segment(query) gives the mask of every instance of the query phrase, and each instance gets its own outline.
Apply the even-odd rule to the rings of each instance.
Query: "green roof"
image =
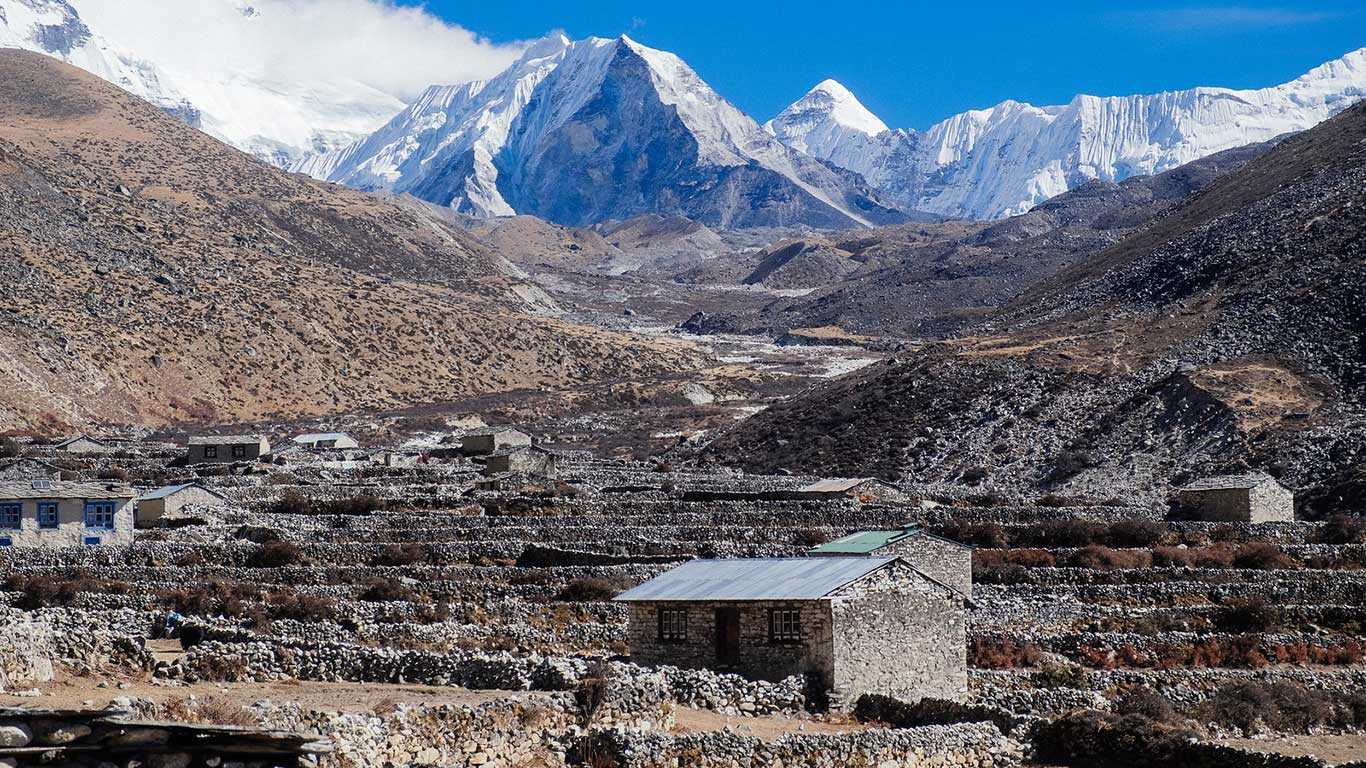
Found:
[[[864,531],[851,534],[824,544],[808,549],[810,554],[867,554],[918,531],[918,526],[907,526],[906,528],[894,530]]]

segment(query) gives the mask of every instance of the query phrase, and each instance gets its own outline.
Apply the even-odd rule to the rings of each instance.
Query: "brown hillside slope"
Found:
[[[1165,496],[1171,485],[1205,473],[1256,468],[1268,470],[1299,491],[1309,513],[1358,508],[1366,470],[1366,201],[1366,104],[1359,104],[1228,174],[1148,228],[1082,264],[1041,281],[974,335],[928,347],[899,362],[871,367],[757,415],[714,442],[707,457],[757,470],[777,468],[960,483],[972,487],[1112,497],[1137,493]]]
[[[516,298],[494,255],[452,225],[362,194],[277,171],[215,141],[104,82],[52,59],[17,51],[0,51],[0,379],[0,430],[105,423],[222,422],[397,406],[528,387],[551,388],[621,376],[647,376],[696,366],[693,350],[532,316]]]

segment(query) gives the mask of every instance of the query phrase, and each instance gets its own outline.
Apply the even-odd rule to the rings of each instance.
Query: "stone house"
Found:
[[[956,591],[970,600],[972,595],[972,546],[929,534],[917,525],[907,525],[900,529],[857,532],[808,549],[808,556],[826,557],[835,556],[890,556],[901,557],[926,576]]]
[[[308,433],[299,435],[292,438],[292,442],[305,448],[317,450],[352,449],[359,448],[359,443],[352,437],[345,433],[334,432],[330,433]]]
[[[1294,522],[1294,493],[1282,486],[1271,476],[1261,472],[1250,473],[1203,478],[1179,489],[1176,493],[1177,514],[1183,518],[1213,522]]]
[[[0,546],[45,546],[52,547],[132,543],[134,523],[133,508],[136,494],[130,487],[116,484],[36,480],[27,482],[0,482]]]
[[[874,478],[835,478],[822,480],[808,484],[782,494],[786,498],[796,500],[834,500],[848,498],[866,502],[897,502],[906,500],[905,494],[894,486]]]
[[[486,457],[483,472],[484,476],[492,476],[510,472],[544,478],[555,479],[558,475],[558,457],[549,451],[533,446],[529,446],[500,451]]]
[[[54,450],[81,455],[92,455],[113,453],[119,450],[119,446],[84,435],[77,435],[57,443],[52,446]]]
[[[469,432],[461,437],[461,452],[467,455],[487,455],[518,447],[530,447],[533,442],[531,436],[519,430],[510,428],[488,428]]]
[[[0,461],[0,482],[9,481],[60,480],[60,469],[52,464],[37,459],[25,457]]]
[[[243,436],[192,436],[188,442],[187,463],[191,464],[254,461],[270,454],[271,449],[269,442],[265,437],[257,435],[245,435]]]
[[[832,707],[849,707],[862,693],[878,693],[909,699],[931,697],[961,700],[967,696],[966,608],[962,595],[925,576],[899,557],[835,557],[692,560],[614,598],[629,607],[631,656],[634,663],[720,670],[773,681],[804,673],[827,685]]]
[[[226,498],[216,492],[196,483],[188,483],[161,487],[149,492],[138,498],[135,508],[136,527],[152,527],[158,525],[162,519],[169,515],[175,515],[189,505],[206,506],[219,506],[227,503]]]

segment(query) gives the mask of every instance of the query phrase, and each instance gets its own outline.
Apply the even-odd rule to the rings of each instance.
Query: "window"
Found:
[[[54,529],[58,528],[60,523],[59,516],[59,503],[55,501],[41,501],[37,503],[37,515],[38,525],[40,529]]]
[[[97,536],[88,536],[83,538],[83,544],[86,546],[99,546],[101,543],[101,538]]]
[[[4,503],[0,505],[0,529],[20,529],[22,526],[22,503]]]
[[[802,639],[800,621],[800,609],[794,608],[784,608],[780,609],[769,609],[769,630],[770,642],[777,643],[799,643]]]
[[[247,454],[247,447],[244,445],[233,445],[231,448],[231,454],[233,458],[244,458]]]
[[[0,537],[0,547],[9,547],[13,545],[12,537],[5,536],[7,537]]]
[[[115,513],[118,505],[111,501],[92,501],[85,504],[85,526],[89,528],[106,529],[112,530],[115,526]]]
[[[664,642],[682,642],[687,640],[687,610],[679,608],[662,608],[658,610],[659,628],[659,641]]]
[[[204,448],[204,458],[218,458],[218,447],[214,445],[206,445]]]

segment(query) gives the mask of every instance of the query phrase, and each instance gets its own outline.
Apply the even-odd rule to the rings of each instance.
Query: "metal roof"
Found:
[[[333,432],[329,433],[311,433],[301,434],[292,438],[293,442],[298,443],[313,443],[323,441],[333,440],[352,439],[350,435],[342,432]]]
[[[832,479],[824,479],[799,488],[798,492],[817,493],[830,493],[847,492],[867,483],[872,482],[875,478],[836,478]]]
[[[1236,489],[1248,489],[1256,487],[1269,481],[1274,482],[1274,478],[1264,472],[1251,472],[1247,473],[1208,477],[1197,480],[1178,490],[1185,491]]]
[[[182,484],[170,485],[159,488],[149,492],[141,496],[139,500],[153,500],[166,498],[187,489],[193,488],[204,491],[219,498],[223,498],[220,494],[197,483],[184,483]]]
[[[674,600],[686,601],[735,600],[801,600],[818,599],[894,561],[895,557],[800,557],[796,558],[698,559],[683,564],[617,596],[615,600],[624,602]]]
[[[136,497],[135,491],[130,487],[118,484],[106,483],[48,481],[44,482],[19,481],[0,483],[0,500],[39,499],[131,499]]]
[[[834,553],[867,554],[896,541],[919,532],[919,526],[907,526],[906,528],[894,530],[860,531],[811,548],[810,553]]]
[[[235,436],[201,435],[188,438],[188,445],[226,445],[259,444],[266,439],[260,435],[239,435]]]

